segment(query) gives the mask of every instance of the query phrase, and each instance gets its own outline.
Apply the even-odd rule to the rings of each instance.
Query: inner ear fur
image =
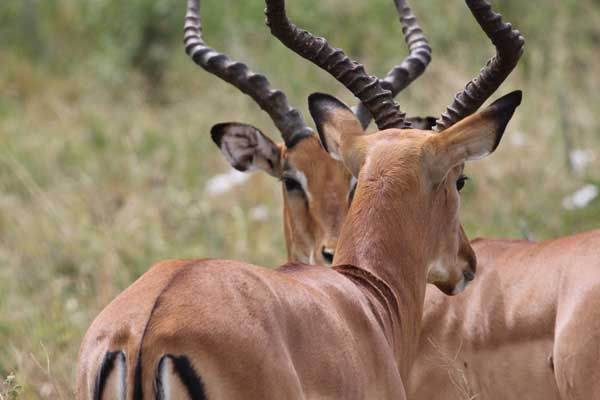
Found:
[[[258,129],[256,127],[246,124],[234,122],[227,122],[214,125],[211,130],[211,137],[232,167],[243,172],[259,169],[264,171],[275,177],[281,177],[281,147],[275,143]]]
[[[357,176],[358,172],[364,161],[364,146],[357,145],[364,134],[364,130],[360,122],[350,108],[341,101],[331,95],[320,93],[315,93],[310,95],[308,100],[310,113],[314,120],[322,145],[332,158],[342,161],[353,175]]]
[[[426,157],[434,182],[440,182],[449,170],[455,166],[464,162],[483,158],[495,151],[499,144],[508,123],[512,117],[516,108],[522,101],[522,91],[514,91],[502,97],[480,112],[467,117],[456,124],[429,139],[426,145]]]

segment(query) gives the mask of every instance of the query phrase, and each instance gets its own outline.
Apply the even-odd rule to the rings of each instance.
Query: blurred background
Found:
[[[3,0],[0,9],[0,399],[72,399],[78,345],[91,320],[111,299],[158,260],[178,257],[211,257],[234,258],[274,267],[286,261],[282,228],[280,183],[263,173],[234,175],[208,134],[213,123],[234,120],[254,124],[281,141],[267,116],[245,95],[195,66],[186,56],[181,42],[185,0]],[[462,220],[470,237],[482,236],[541,240],[600,227],[600,2],[596,0],[495,0],[493,6],[522,31],[527,41],[525,54],[516,70],[493,98],[520,87],[526,95],[498,152],[488,162],[471,164],[466,171],[471,180],[463,192]],[[264,21],[262,0],[205,0],[202,9],[207,43],[266,74],[308,118],[306,98],[313,91],[327,91],[354,105],[353,97],[327,74],[287,50],[267,32]],[[453,97],[495,51],[461,0],[412,0],[413,9],[433,47],[433,61],[424,75],[397,98],[409,114],[438,116]],[[368,72],[382,76],[407,53],[391,0],[290,0],[290,14],[298,24],[326,37],[366,65]]]

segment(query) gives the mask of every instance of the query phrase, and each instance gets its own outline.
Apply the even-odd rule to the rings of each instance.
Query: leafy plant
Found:
[[[0,400],[17,400],[22,389],[22,387],[17,383],[16,378],[14,374],[9,374],[4,380],[0,382]]]

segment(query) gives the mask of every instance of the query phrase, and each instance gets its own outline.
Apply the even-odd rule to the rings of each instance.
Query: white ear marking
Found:
[[[306,175],[301,171],[297,169],[294,168],[289,170],[284,173],[284,177],[287,176],[299,182],[300,184],[309,201],[313,198],[312,197],[308,189],[308,183]]]

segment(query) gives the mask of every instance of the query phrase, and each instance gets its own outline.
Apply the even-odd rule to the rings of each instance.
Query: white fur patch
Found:
[[[446,282],[449,278],[449,273],[443,262],[439,259],[435,259],[430,265],[428,269],[428,274],[427,278],[429,283],[438,282]]]
[[[126,400],[126,368],[125,357],[123,353],[119,353],[116,359],[116,367],[115,371],[116,375],[116,391],[118,400]]]
[[[163,392],[163,400],[171,400],[172,396],[170,395],[172,394],[170,377],[173,375],[168,372],[173,368],[171,359],[167,357],[161,363],[161,370],[159,371],[162,388]]]
[[[307,179],[305,174],[299,170],[295,169],[292,169],[285,174],[293,178],[299,182],[302,188],[308,199],[308,201],[312,199],[311,195],[308,189]]]
[[[343,159],[337,152],[329,152],[330,157],[335,160],[340,162],[344,160]]]

